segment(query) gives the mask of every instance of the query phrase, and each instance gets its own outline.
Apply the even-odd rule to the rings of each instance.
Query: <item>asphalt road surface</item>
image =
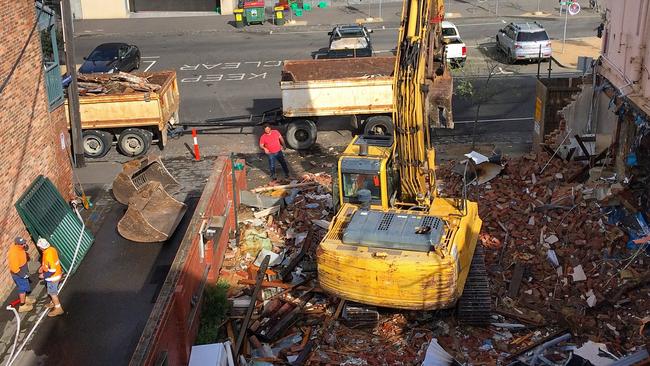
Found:
[[[278,84],[283,60],[294,59],[310,59],[314,53],[327,46],[326,28],[295,31],[287,30],[280,33],[256,32],[166,32],[163,25],[159,33],[119,34],[119,29],[103,30],[110,35],[93,34],[76,37],[77,58],[87,55],[99,42],[122,41],[139,45],[143,56],[141,71],[172,69],[177,70],[181,93],[181,120],[186,121],[200,121],[210,118],[256,113],[280,106],[280,92]],[[498,64],[496,76],[490,82],[491,97],[481,106],[479,134],[493,134],[498,137],[519,134],[520,142],[530,142],[534,104],[536,64],[520,64],[514,65]],[[502,59],[494,50],[494,36],[499,29],[515,18],[459,19],[454,21],[468,47],[468,62],[482,65],[487,58],[497,63]],[[384,26],[374,26],[372,37],[374,49],[378,55],[390,55],[396,44],[397,29],[388,23]],[[252,152],[256,146],[254,136],[233,139],[233,135],[216,135],[207,139],[210,145],[222,146],[225,151]],[[467,133],[467,129],[461,126],[475,119],[475,104],[470,100],[454,97],[454,119],[459,122],[457,130],[443,135],[460,136]],[[567,33],[570,37],[593,36],[599,18],[594,15],[573,19],[569,23]],[[319,132],[319,142],[342,147],[349,141],[349,134],[341,132],[331,134]],[[542,21],[552,39],[562,38],[564,20],[558,18],[550,18]],[[456,79],[480,77],[472,82],[477,88],[482,85],[481,75],[472,75],[459,71]],[[186,149],[173,140],[171,149],[184,154]],[[574,71],[556,68],[556,72],[565,73]]]

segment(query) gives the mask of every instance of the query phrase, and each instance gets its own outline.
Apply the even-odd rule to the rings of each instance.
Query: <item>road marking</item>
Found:
[[[158,59],[161,57],[159,56],[141,56],[141,59]]]
[[[500,74],[507,75],[514,74],[514,72],[512,71],[506,71],[501,68],[503,67],[498,66],[499,72],[497,73],[493,73],[496,75]]]
[[[535,118],[531,117],[521,117],[517,118],[513,118],[493,119],[484,119],[476,121],[479,123],[494,122],[506,122],[521,121],[525,121],[532,120]],[[474,123],[474,121],[472,120],[467,120],[465,121],[454,121],[454,124],[461,124]]]
[[[149,63],[149,65],[142,71],[144,72],[148,72],[155,63],[156,65],[157,61],[155,60],[142,60],[143,63]]]
[[[468,26],[472,26],[491,25],[498,25],[503,24],[506,22],[502,20],[501,22],[487,23],[477,23],[467,24],[463,24],[453,23],[458,27]]]

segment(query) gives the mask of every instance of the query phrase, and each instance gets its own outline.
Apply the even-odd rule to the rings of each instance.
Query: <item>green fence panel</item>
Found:
[[[74,267],[71,268],[72,262],[83,224],[65,201],[51,181],[41,175],[35,180],[17,202],[15,206],[33,240],[37,241],[39,237],[45,238],[58,250],[62,266],[66,273],[71,274],[76,270],[94,241],[92,234],[85,228]]]

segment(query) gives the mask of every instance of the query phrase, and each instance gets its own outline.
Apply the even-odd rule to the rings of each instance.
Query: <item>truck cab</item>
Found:
[[[446,60],[454,67],[461,67],[465,65],[467,47],[460,37],[458,29],[452,22],[446,21],[442,21],[442,33],[445,50]]]

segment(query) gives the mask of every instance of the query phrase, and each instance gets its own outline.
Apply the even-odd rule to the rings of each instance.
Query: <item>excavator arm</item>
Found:
[[[451,101],[452,87],[451,78],[445,66],[441,38],[441,25],[444,8],[442,0],[405,0],[403,7],[403,15],[398,39],[399,43],[395,66],[394,97],[395,111],[393,117],[395,129],[395,139],[394,152],[399,173],[400,188],[398,205],[407,207],[413,205],[429,207],[435,195],[434,182],[435,153],[430,141],[430,126],[441,127],[439,110],[443,111],[446,122],[444,127],[454,127],[451,118]]]

